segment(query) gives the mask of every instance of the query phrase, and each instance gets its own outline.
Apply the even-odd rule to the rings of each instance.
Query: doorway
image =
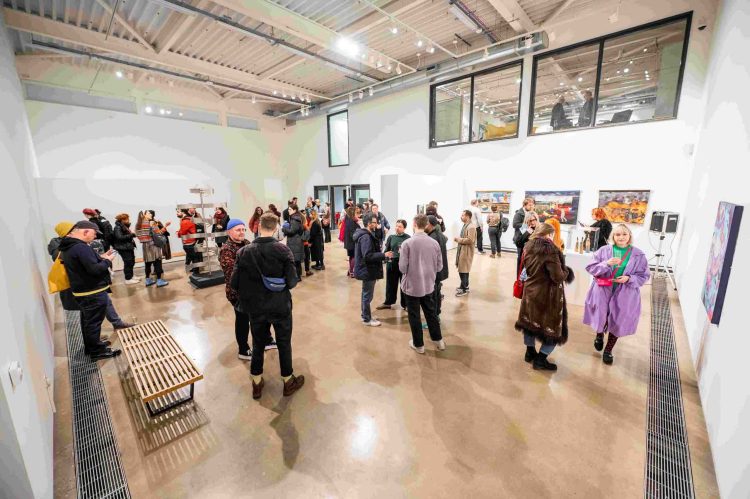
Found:
[[[351,196],[354,200],[355,204],[360,205],[369,200],[370,196],[370,184],[352,184],[351,187]]]
[[[331,209],[334,216],[335,223],[337,224],[342,210],[345,208],[348,195],[348,185],[332,185],[329,190],[330,194]]]
[[[330,191],[329,186],[314,186],[314,199],[320,199],[321,206],[325,206],[326,202],[330,202]]]

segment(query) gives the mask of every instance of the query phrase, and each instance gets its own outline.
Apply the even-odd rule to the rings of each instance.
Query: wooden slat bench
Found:
[[[149,413],[152,417],[193,399],[195,382],[203,379],[203,375],[183,350],[161,320],[158,320],[137,325],[131,328],[118,330],[118,335],[140,396]],[[190,386],[190,396],[173,402],[153,410],[148,403],[188,385]]]

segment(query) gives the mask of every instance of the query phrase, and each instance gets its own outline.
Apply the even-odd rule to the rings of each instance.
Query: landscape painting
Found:
[[[577,223],[580,195],[580,191],[526,191],[525,196],[533,198],[535,202],[535,210],[539,217],[541,223],[550,218],[556,218],[561,224],[574,225]]]
[[[599,201],[598,206],[606,212],[609,221],[613,223],[644,224],[648,207],[650,194],[650,190],[601,190],[599,193]]]
[[[476,191],[475,195],[478,202],[478,206],[482,213],[490,213],[492,206],[497,206],[498,210],[498,213],[509,214],[510,212],[510,202],[512,191]]]
[[[742,206],[726,202],[720,202],[715,223],[702,296],[702,300],[710,322],[718,326],[720,320],[727,288],[743,210]]]

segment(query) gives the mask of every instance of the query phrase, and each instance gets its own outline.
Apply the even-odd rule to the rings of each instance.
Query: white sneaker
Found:
[[[446,348],[446,346],[444,340],[440,339],[442,340],[434,341],[433,342],[438,350],[440,351],[444,351]]]
[[[140,282],[140,279],[133,278],[131,279],[125,280],[125,283],[128,284],[136,284]]]
[[[377,327],[381,325],[381,322],[376,319],[372,318],[369,322],[363,321],[363,324],[367,326],[373,327]]]
[[[420,347],[416,347],[413,343],[413,339],[409,341],[409,346],[418,353],[421,354],[425,354],[425,351],[424,346]]]

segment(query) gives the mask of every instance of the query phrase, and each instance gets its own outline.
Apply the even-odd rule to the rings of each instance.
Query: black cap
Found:
[[[99,227],[94,223],[87,220],[83,220],[76,223],[71,230],[71,231],[77,229],[89,229],[94,230],[98,233],[100,233]]]

